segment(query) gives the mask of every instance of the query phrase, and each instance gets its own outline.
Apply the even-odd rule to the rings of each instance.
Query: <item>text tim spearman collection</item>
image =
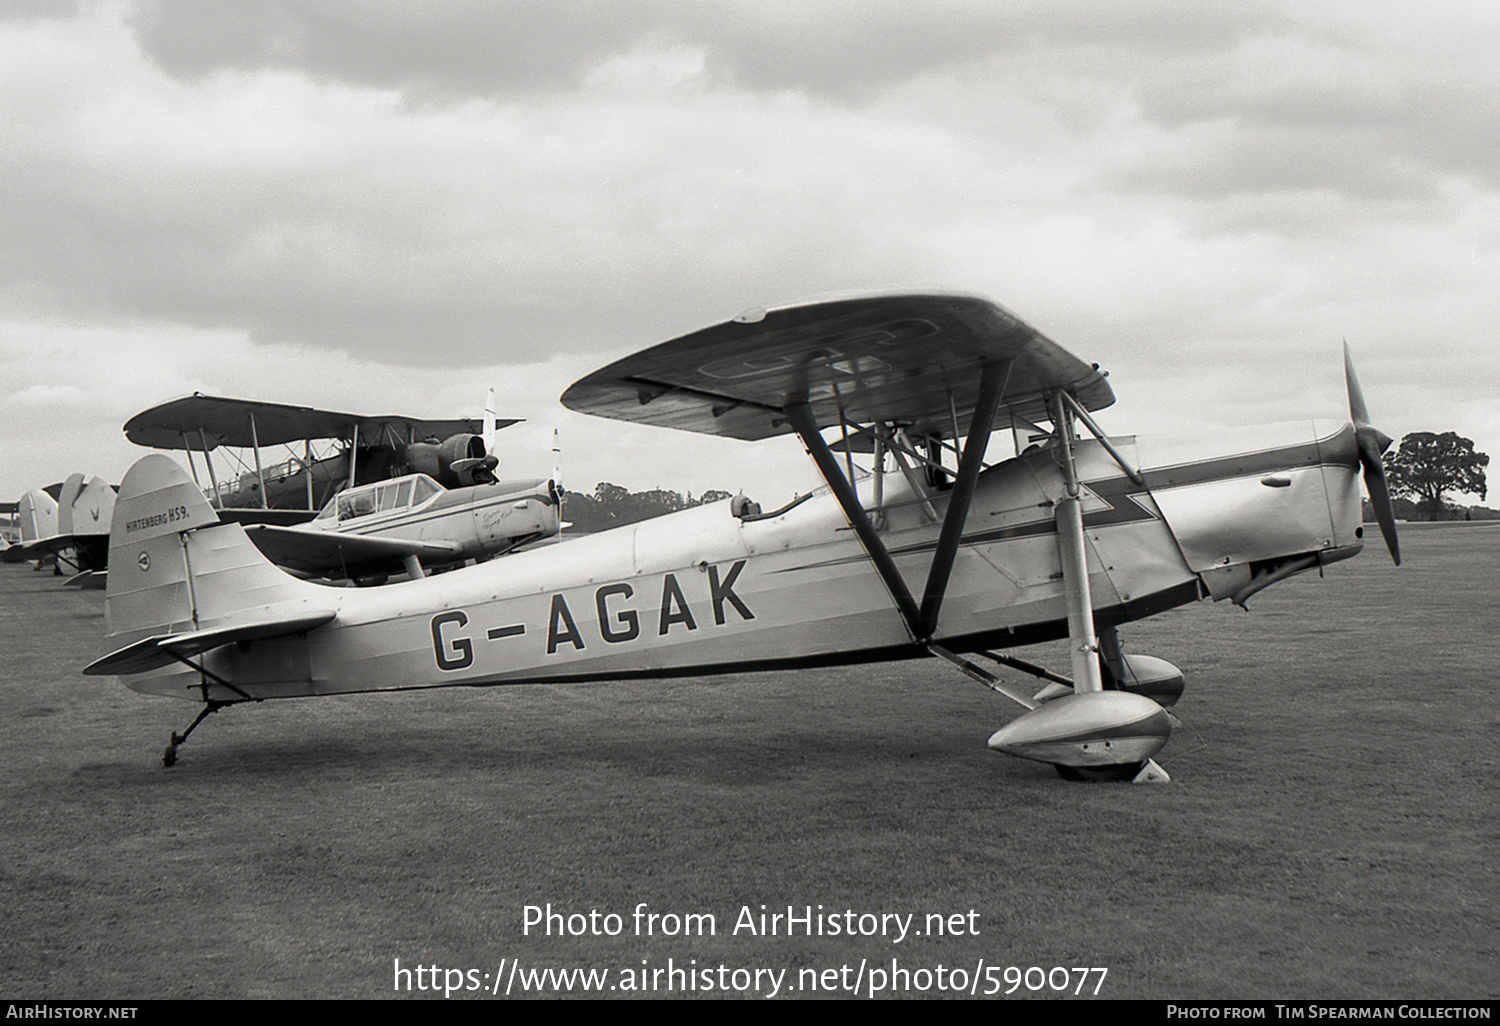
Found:
[[[821,905],[773,907],[742,905],[731,923],[725,921],[726,935],[744,937],[882,937],[897,945],[911,936],[979,936],[979,913],[974,910],[950,914],[928,913],[919,920],[916,913],[863,913],[850,909],[830,910]],[[544,906],[528,905],[523,907],[523,934],[527,936],[619,936],[626,933],[639,937],[718,936],[721,923],[714,913],[657,912],[640,902],[628,916],[591,909],[586,912],[555,911],[550,903]]]

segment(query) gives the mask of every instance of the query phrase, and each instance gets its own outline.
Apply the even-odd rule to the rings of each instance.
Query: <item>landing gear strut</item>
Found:
[[[204,708],[182,734],[173,733],[169,744],[163,754],[163,766],[169,768],[175,764],[177,749],[206,717],[221,708],[244,701],[259,701],[222,676],[211,671],[205,666],[167,648],[167,653],[183,664],[199,672],[201,676],[200,686],[203,692]],[[207,698],[210,680],[243,697],[231,700],[216,700]]]
[[[162,762],[164,767],[169,768],[175,764],[178,747],[183,744],[195,728],[209,715],[228,705],[237,704],[236,702],[214,701],[210,700],[186,730],[180,734],[173,732],[171,736],[171,741],[164,751]]]
[[[1054,765],[1069,779],[1102,779],[1098,774],[1153,781],[1169,779],[1150,759],[1167,741],[1171,726],[1161,706],[1143,695],[1105,688],[1104,662],[1118,661],[1118,645],[1107,629],[1102,652],[1089,585],[1089,548],[1083,525],[1084,492],[1073,456],[1073,417],[1081,417],[1137,486],[1145,482],[1117,453],[1071,394],[1059,391],[1047,396],[1054,428],[1054,447],[1063,471],[1065,489],[1052,499],[1073,673],[1071,679],[1041,671],[1063,695],[1045,704],[1001,682],[999,678],[936,641],[942,607],[984,465],[982,460],[1010,379],[1012,359],[983,362],[966,434],[935,543],[920,604],[860,500],[851,461],[842,471],[822,432],[804,373],[782,410],[835,497],[901,617],[912,643],[948,662],[973,679],[1020,704],[1027,712],[989,737],[989,748]],[[848,417],[836,387],[837,411],[821,407],[824,419],[839,426],[848,442]],[[1022,661],[986,653],[997,662],[1031,672],[1039,670]],[[954,442],[960,436],[956,400],[949,394]],[[890,436],[893,424],[874,431],[878,440]],[[915,491],[931,502],[918,482],[911,482]]]

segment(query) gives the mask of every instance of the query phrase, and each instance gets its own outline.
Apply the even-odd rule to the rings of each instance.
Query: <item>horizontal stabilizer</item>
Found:
[[[331,610],[317,610],[290,617],[266,619],[202,630],[149,636],[109,654],[87,666],[82,672],[87,675],[121,675],[145,672],[229,643],[252,641],[310,631],[331,621],[336,613]]]

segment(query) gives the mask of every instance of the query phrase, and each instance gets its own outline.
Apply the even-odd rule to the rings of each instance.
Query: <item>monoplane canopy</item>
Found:
[[[401,416],[365,416],[282,404],[196,394],[156,406],[132,417],[124,426],[128,440],[149,448],[206,451],[224,445],[243,449],[311,439],[353,440],[357,434],[360,446],[444,439],[461,433],[478,434],[483,429],[479,419],[426,420]],[[501,418],[496,420],[497,429],[509,426],[518,420]]]
[[[877,295],[753,312],[628,356],[574,383],[560,399],[570,409],[604,417],[751,440],[792,432],[784,409],[805,400],[820,428],[846,423],[893,422],[919,434],[949,436],[966,429],[978,395],[981,366],[1006,365],[1000,416],[1019,415],[1034,421],[1050,420],[1045,397],[1056,390],[1070,391],[1088,411],[1111,406],[1115,397],[1098,366],[1083,362],[998,305],[980,297],[960,294]]]

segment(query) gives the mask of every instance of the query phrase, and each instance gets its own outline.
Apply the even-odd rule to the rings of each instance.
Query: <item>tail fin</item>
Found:
[[[58,533],[58,503],[42,489],[34,489],[24,494],[18,504],[18,516],[20,523],[22,544],[52,537]]]
[[[101,478],[93,477],[82,484],[76,497],[70,505],[73,534],[80,536],[107,535],[110,531],[116,495],[115,490]]]
[[[106,594],[106,621],[108,636],[125,640],[225,626],[252,617],[258,609],[302,598],[321,590],[288,576],[263,557],[238,524],[223,523],[180,465],[162,453],[142,457],[126,474],[116,497],[110,537],[109,572]]]
[[[58,516],[57,533],[61,535],[75,535],[73,506],[83,490],[85,479],[82,473],[74,473],[67,478],[58,497]]]

